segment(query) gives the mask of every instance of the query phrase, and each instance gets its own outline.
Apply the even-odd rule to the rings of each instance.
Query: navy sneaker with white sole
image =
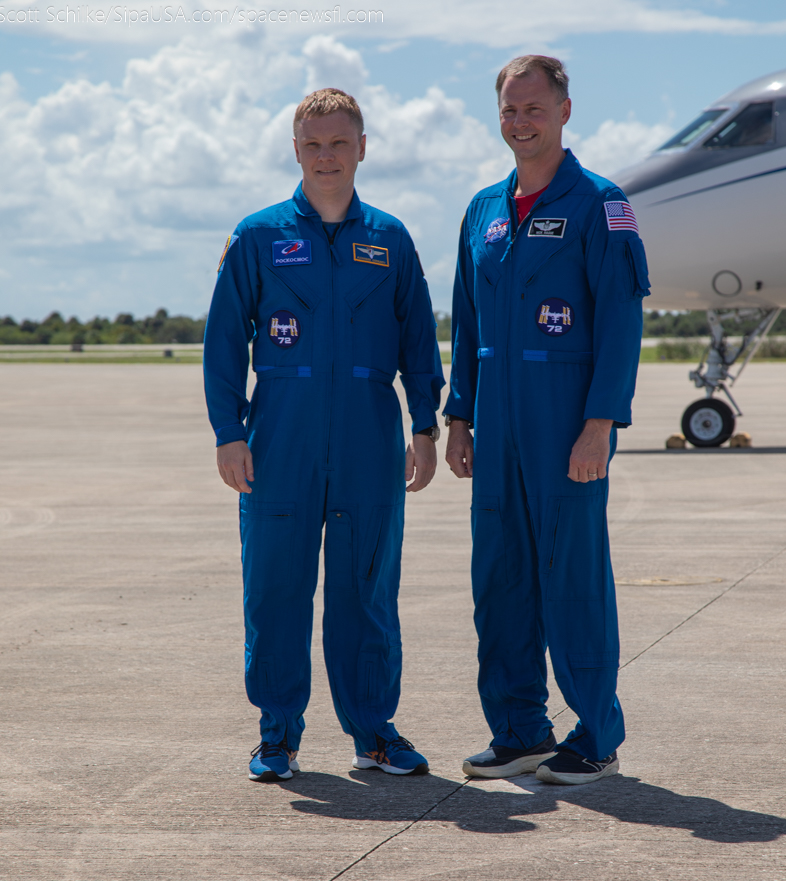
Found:
[[[463,772],[469,777],[504,778],[534,772],[544,760],[554,755],[556,750],[556,741],[551,731],[547,738],[537,745],[525,750],[493,745],[481,753],[468,757],[463,764]]]
[[[576,785],[590,783],[605,777],[619,773],[619,763],[616,751],[603,759],[596,761],[588,759],[566,746],[559,745],[555,756],[541,763],[537,768],[536,777],[540,781],[553,784],[570,785]]]
[[[377,750],[355,756],[352,763],[353,768],[362,770],[367,769],[379,768],[385,773],[397,775],[424,775],[429,773],[428,761],[423,755],[416,751],[413,745],[405,738],[400,736],[390,740],[385,740],[377,735]]]
[[[297,751],[289,750],[285,740],[278,744],[263,741],[251,752],[252,758],[249,767],[249,780],[265,782],[273,782],[292,778],[293,772],[301,770],[296,759]]]

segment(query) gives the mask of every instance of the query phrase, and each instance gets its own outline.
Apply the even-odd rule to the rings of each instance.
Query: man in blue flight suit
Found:
[[[404,492],[424,489],[436,472],[436,411],[444,382],[428,289],[410,236],[398,220],[359,201],[354,189],[354,173],[366,150],[362,115],[354,99],[337,89],[323,89],[303,99],[294,116],[295,151],[304,176],[292,199],[245,218],[229,239],[221,261],[205,334],[204,371],[209,416],[217,438],[219,472],[226,483],[239,492],[244,588],[246,689],[250,702],[261,709],[261,744],[253,751],[248,777],[266,782],[287,779],[299,768],[296,760],[310,691],[310,642],[322,531],[325,527],[325,576],[324,651],[334,705],[344,731],[355,739],[354,767],[404,775],[428,773],[428,762],[391,724],[400,693],[401,644],[397,605],[404,518]],[[412,421],[413,442],[405,453],[399,401],[392,382],[400,370]],[[250,402],[245,398],[251,340],[256,384]]]
[[[646,260],[633,212],[622,192],[608,181],[583,169],[561,142],[561,132],[570,115],[567,74],[559,60],[537,55],[516,58],[499,73],[497,89],[502,135],[515,154],[516,168],[507,180],[483,190],[472,200],[462,226],[454,294],[451,392],[444,411],[450,431],[446,458],[456,476],[473,478],[472,522],[473,538],[472,577],[479,648],[479,693],[493,738],[488,749],[465,760],[464,771],[470,776],[503,777],[534,771],[545,782],[567,784],[590,782],[618,771],[617,748],[624,739],[623,714],[615,694],[620,642],[606,518],[608,490],[607,467],[616,444],[616,428],[630,424],[642,326],[642,297],[649,293]],[[548,646],[558,686],[579,722],[558,746],[548,719],[545,650]]]

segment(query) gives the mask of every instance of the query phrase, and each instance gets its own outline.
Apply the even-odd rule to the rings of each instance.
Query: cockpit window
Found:
[[[663,150],[686,146],[695,140],[701,135],[705,133],[720,116],[727,112],[727,108],[706,110],[701,115],[659,148],[659,150]]]
[[[765,145],[774,142],[774,102],[764,102],[749,105],[703,145],[708,148],[721,148]]]

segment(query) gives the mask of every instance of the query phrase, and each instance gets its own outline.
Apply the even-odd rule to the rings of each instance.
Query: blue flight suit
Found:
[[[571,450],[588,418],[612,419],[612,456],[616,443],[616,428],[629,425],[642,333],[642,299],[649,287],[645,253],[626,196],[610,182],[583,169],[568,149],[555,177],[519,225],[515,201],[516,174],[474,196],[461,229],[453,308],[453,360],[451,390],[444,412],[475,423],[472,516],[473,539],[472,579],[479,647],[479,693],[495,745],[526,750],[548,737],[545,648],[548,644],[557,684],[580,720],[567,739],[571,748],[594,761],[608,756],[624,739],[623,715],[615,693],[619,655],[617,613],[606,517],[608,478],[582,484],[567,478]]]
[[[359,201],[356,194],[331,243],[320,218],[298,186],[293,198],[242,220],[225,248],[207,322],[204,355],[205,386],[209,415],[219,445],[246,439],[254,459],[253,493],[239,495],[246,630],[245,677],[248,699],[261,710],[261,739],[298,750],[310,691],[310,649],[319,553],[325,527],[325,601],[323,643],[333,702],[343,729],[354,738],[358,755],[377,749],[376,734],[388,740],[397,735],[391,722],[400,694],[401,644],[397,605],[404,519],[405,450],[399,401],[392,382],[400,370],[415,433],[434,424],[444,381],[429,293],[412,240],[400,221]],[[256,383],[249,403],[246,394],[250,340]]]

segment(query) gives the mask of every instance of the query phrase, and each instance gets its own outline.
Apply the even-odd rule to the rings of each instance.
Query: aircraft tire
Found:
[[[730,438],[734,432],[736,420],[733,411],[725,402],[714,398],[705,398],[691,404],[685,411],[682,417],[682,430],[687,441],[695,447],[718,447]]]

